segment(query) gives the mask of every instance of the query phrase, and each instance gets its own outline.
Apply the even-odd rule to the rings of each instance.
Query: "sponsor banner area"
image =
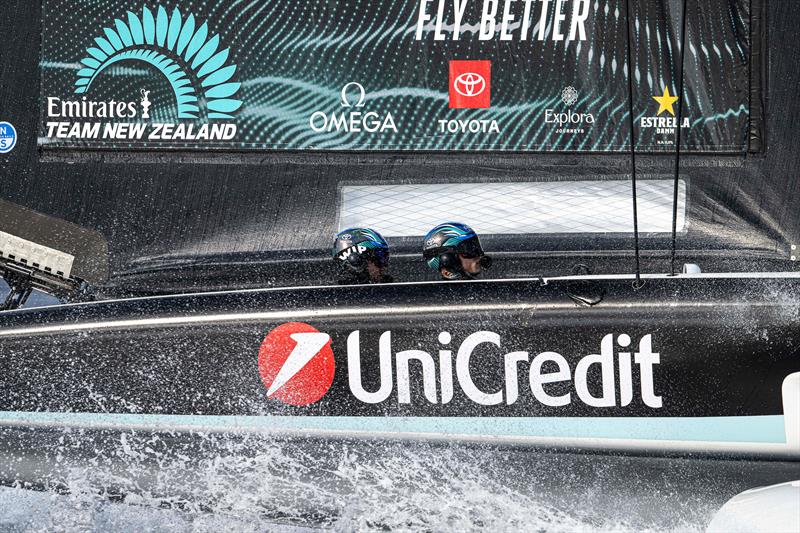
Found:
[[[293,321],[268,330],[258,353],[258,393],[260,406],[275,414],[324,416],[535,417],[706,417],[741,415],[782,415],[790,403],[778,387],[768,402],[743,408],[734,389],[709,404],[705,382],[692,380],[685,372],[692,359],[674,337],[661,331],[605,332],[599,329],[579,338],[530,335],[506,330],[434,331],[417,332],[371,329],[331,330]]]
[[[261,401],[275,414],[290,415],[273,418],[264,426],[254,419],[254,428],[325,435],[388,435],[474,438],[575,446],[586,439],[599,439],[598,446],[710,451],[721,450],[797,451],[799,445],[791,430],[798,417],[796,401],[800,373],[787,375],[771,400],[780,407],[779,414],[736,414],[717,416],[733,406],[713,405],[707,414],[697,408],[704,392],[704,386],[676,386],[686,370],[680,349],[668,335],[645,334],[603,333],[596,349],[564,339],[563,347],[519,349],[520,337],[484,330],[456,336],[447,331],[420,336],[413,342],[388,330],[382,332],[340,331],[332,336],[307,323],[290,322],[269,330],[258,353],[259,371],[266,393]]]
[[[630,336],[607,334],[601,340],[599,353],[582,355],[573,365],[560,353],[548,350],[533,355],[526,351],[512,351],[501,355],[491,366],[502,375],[502,385],[489,387],[478,385],[487,378],[486,371],[474,373],[473,357],[486,357],[485,350],[476,355],[480,348],[501,348],[501,335],[490,331],[478,331],[469,335],[457,346],[452,346],[452,335],[444,330],[438,336],[439,349],[436,355],[419,349],[392,351],[391,330],[379,336],[377,369],[374,357],[362,357],[360,330],[349,333],[346,340],[347,384],[350,400],[366,404],[380,404],[393,398],[399,404],[426,403],[430,405],[445,405],[452,401],[457,389],[462,399],[477,406],[513,405],[522,399],[522,403],[534,402],[546,407],[566,407],[574,402],[591,408],[628,407],[635,400],[648,410],[657,410],[663,407],[662,397],[655,392],[655,371],[660,362],[660,354],[652,351],[652,335],[644,335],[634,347]],[[286,323],[267,334],[259,354],[259,370],[269,397],[293,406],[306,406],[321,400],[333,383],[335,365],[330,336],[305,323]],[[422,367],[421,382],[412,387],[410,366]],[[365,385],[365,375],[379,376],[377,387]],[[420,384],[423,392],[412,400],[412,388],[418,389]]]
[[[271,150],[424,150],[623,151],[628,149],[630,120],[626,79],[631,71],[634,83],[634,127],[639,151],[674,151],[678,128],[685,151],[745,152],[749,114],[749,14],[753,0],[714,0],[692,3],[687,14],[687,52],[683,97],[678,95],[680,7],[678,0],[644,0],[634,3],[635,44],[632,70],[627,65],[624,0],[345,0],[304,2],[301,10],[291,0],[278,0],[241,10],[235,0],[89,2],[74,0],[43,0],[39,144],[51,148],[109,148]]]

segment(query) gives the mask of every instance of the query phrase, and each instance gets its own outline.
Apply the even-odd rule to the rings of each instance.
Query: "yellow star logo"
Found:
[[[656,116],[660,116],[663,112],[667,111],[673,116],[675,116],[675,112],[673,107],[674,103],[678,101],[678,96],[672,96],[669,91],[669,88],[665,86],[663,96],[655,96],[651,97],[659,104],[659,109]]]

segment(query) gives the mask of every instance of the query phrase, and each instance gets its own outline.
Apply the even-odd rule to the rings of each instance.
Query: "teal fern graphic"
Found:
[[[83,66],[77,73],[75,94],[83,94],[88,92],[92,84],[106,68],[121,61],[135,60],[147,63],[159,70],[168,80],[175,95],[179,119],[199,118],[201,98],[205,103],[208,119],[234,118],[230,115],[241,107],[242,101],[234,97],[242,85],[232,80],[237,68],[235,64],[226,65],[231,49],[219,50],[220,38],[217,34],[210,36],[207,21],[198,26],[194,16],[190,14],[184,19],[176,6],[170,18],[162,6],[158,7],[156,17],[145,5],[141,18],[132,12],[127,12],[127,23],[115,18],[114,28],[103,28],[103,35],[94,39],[97,46],[86,48],[87,56],[80,61]]]

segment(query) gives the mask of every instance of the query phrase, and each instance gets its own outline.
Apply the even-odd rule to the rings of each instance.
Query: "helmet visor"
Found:
[[[473,237],[461,243],[457,251],[466,258],[473,259],[479,258],[485,255],[483,251],[479,241],[477,237]]]

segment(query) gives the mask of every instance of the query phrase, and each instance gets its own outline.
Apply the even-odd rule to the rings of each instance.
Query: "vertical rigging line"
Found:
[[[678,204],[680,159],[681,149],[681,125],[684,95],[685,49],[686,40],[687,0],[682,0],[681,25],[680,62],[679,72],[680,72],[678,92],[678,103],[676,141],[675,162],[673,192],[673,208],[670,263],[670,276],[676,275],[675,268],[677,244],[677,226]]]
[[[643,285],[641,278],[639,237],[638,224],[636,173],[635,138],[634,128],[635,124],[633,100],[633,74],[631,25],[630,0],[625,0],[625,8],[627,35],[627,54],[628,76],[628,95],[630,142],[631,172],[632,190],[633,214],[635,258],[635,280],[633,284],[634,289],[640,289]]]

